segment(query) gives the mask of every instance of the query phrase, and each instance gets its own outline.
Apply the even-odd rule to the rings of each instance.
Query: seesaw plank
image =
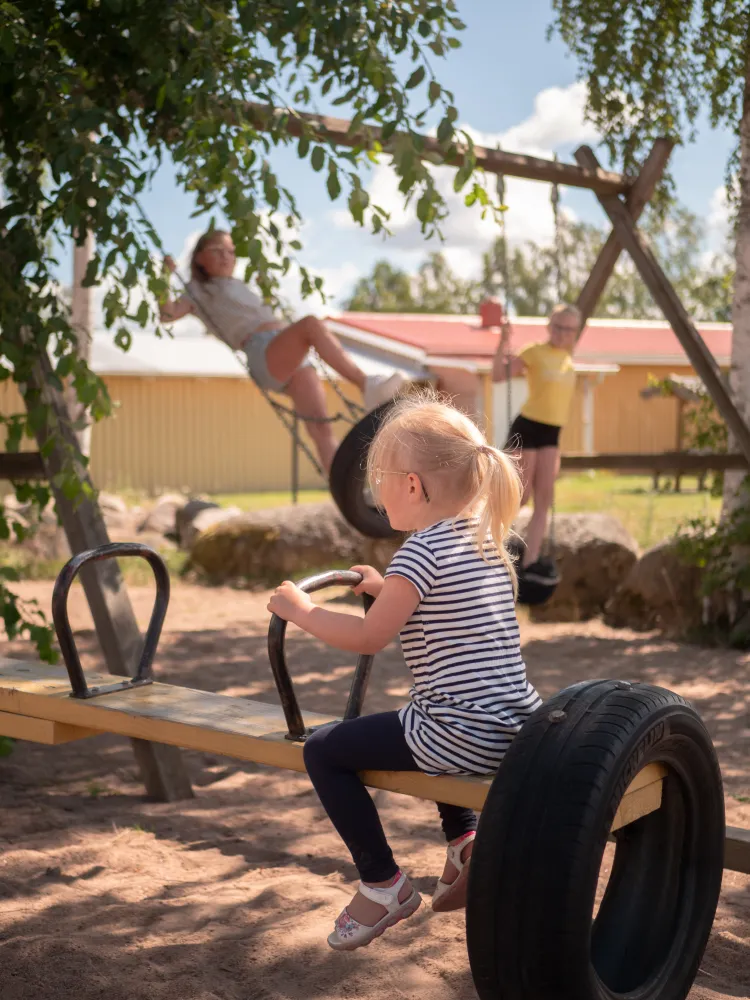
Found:
[[[156,682],[147,686],[110,694],[84,701],[72,698],[65,669],[35,662],[0,658],[0,712],[101,732],[175,745],[302,772],[304,768],[301,744],[287,740],[283,713],[279,706]],[[420,772],[365,771],[361,777],[370,786],[422,798],[482,810],[492,777],[450,776],[430,777]],[[620,825],[631,822],[658,807],[654,793],[634,801],[624,810],[627,799],[657,781],[660,791],[662,774],[657,765],[650,765],[636,775],[619,807]],[[122,679],[95,671],[86,674],[90,686],[117,682]],[[334,720],[329,716],[304,713],[307,726],[321,725]]]

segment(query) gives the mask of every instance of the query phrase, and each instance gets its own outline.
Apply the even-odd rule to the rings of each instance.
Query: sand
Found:
[[[349,898],[356,875],[304,776],[199,753],[184,753],[197,795],[190,803],[162,804],[145,801],[127,740],[104,736],[54,748],[19,743],[12,756],[0,760],[0,997],[4,1000],[306,1000],[310,998],[357,998],[361,1000],[470,1000],[476,996],[468,968],[462,914],[434,915],[428,905],[369,948],[350,955],[334,954],[324,942],[333,919]],[[522,625],[529,676],[545,696],[576,680],[615,676],[664,684],[690,698],[704,715],[716,742],[725,778],[728,823],[750,828],[750,657],[731,651],[683,646],[656,636],[611,630],[596,622],[581,625]],[[276,701],[265,652],[266,595],[177,584],[155,668],[160,679],[197,688]],[[750,997],[750,877],[727,872],[714,930],[690,1000]],[[398,859],[425,895],[431,894],[444,857],[434,805],[383,792],[374,793]],[[353,660],[289,629],[290,664],[304,707],[332,713],[343,708]],[[394,646],[378,657],[366,706],[370,712],[401,706],[410,683],[400,654]],[[80,590],[74,590],[71,615],[88,666],[97,662],[96,644]],[[51,584],[25,582],[22,593],[49,608]],[[140,620],[147,621],[151,596],[148,588],[130,589]],[[29,655],[25,643],[2,643],[9,655]]]

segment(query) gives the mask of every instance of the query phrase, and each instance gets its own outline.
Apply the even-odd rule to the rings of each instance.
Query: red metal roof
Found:
[[[335,321],[353,329],[380,336],[423,350],[430,356],[449,356],[469,360],[486,360],[495,353],[500,330],[481,328],[477,316],[436,316],[421,314],[400,314],[347,312],[336,316]],[[613,361],[619,363],[662,359],[668,363],[689,363],[676,336],[666,322],[605,320],[592,319],[588,324],[575,352],[576,358],[582,361]],[[727,363],[731,353],[731,324],[700,324],[699,329],[709,349],[719,363]],[[546,338],[546,320],[524,317],[513,321],[512,347],[516,349]]]

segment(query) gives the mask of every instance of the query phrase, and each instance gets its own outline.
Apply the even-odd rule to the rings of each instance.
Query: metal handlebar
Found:
[[[71,558],[59,573],[55,583],[52,598],[52,616],[60,647],[70,680],[72,697],[85,699],[112,692],[152,683],[153,679],[151,669],[169,603],[170,583],[168,571],[161,557],[152,549],[140,543],[111,543],[81,553]],[[137,670],[135,676],[114,684],[90,688],[87,683],[69,621],[67,603],[70,589],[75,578],[82,567],[91,562],[127,556],[138,556],[147,560],[153,569],[156,585],[156,597]]]
[[[288,729],[286,739],[302,741],[310,734],[304,723],[287,665],[284,646],[287,622],[273,614],[269,625],[268,636],[268,656]],[[374,656],[359,654],[343,720],[357,718],[361,713]],[[350,571],[332,571],[315,575],[302,581],[298,585],[303,592],[309,594],[331,586],[356,587],[362,580],[361,574]],[[364,608],[367,613],[373,602],[371,595],[363,595]]]

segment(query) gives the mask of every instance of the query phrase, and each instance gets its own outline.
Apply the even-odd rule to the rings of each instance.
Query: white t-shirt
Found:
[[[399,634],[405,659],[414,679],[409,704],[399,712],[405,737],[419,768],[429,774],[452,773],[494,773],[514,736],[542,701],[526,676],[511,580],[507,568],[494,551],[487,563],[479,556],[474,537],[475,521],[446,519],[412,535],[396,554],[385,575],[398,575],[412,582],[420,597],[419,606]]]
[[[225,278],[213,278],[204,283],[191,279],[187,284],[185,298],[193,304],[197,314],[211,333],[235,350],[241,350],[247,339],[261,327],[276,322],[280,328],[284,323],[277,319],[273,310],[262,301],[260,297],[243,282],[233,277]]]

